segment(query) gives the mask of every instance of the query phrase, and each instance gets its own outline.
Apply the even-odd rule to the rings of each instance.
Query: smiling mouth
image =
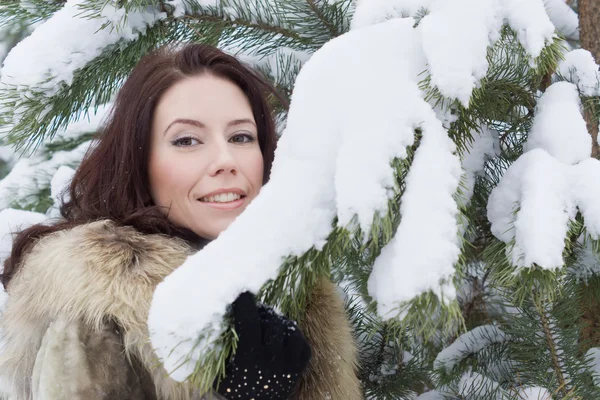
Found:
[[[207,196],[199,199],[200,202],[207,203],[222,204],[226,204],[236,202],[245,199],[246,195],[235,193],[229,192],[231,193],[223,193],[217,194],[213,196]]]
[[[248,195],[230,192],[226,193],[221,193],[211,196],[206,196],[197,200],[200,202],[200,203],[211,208],[212,209],[220,211],[229,211],[241,209],[246,203],[245,199]]]

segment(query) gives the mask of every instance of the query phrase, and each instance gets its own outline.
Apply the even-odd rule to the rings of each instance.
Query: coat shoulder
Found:
[[[155,287],[166,276],[185,261],[194,250],[182,240],[156,234],[143,234],[131,227],[119,226],[108,219],[81,225],[71,229],[56,232],[39,239],[23,258],[22,263],[8,286],[8,300],[0,318],[3,346],[3,351],[0,357],[0,379],[7,380],[16,393],[16,398],[29,398],[31,391],[30,384],[34,366],[43,338],[51,325],[58,319],[71,323],[80,324],[92,332],[102,332],[107,323],[115,322],[127,332],[123,339],[126,354],[142,357],[142,352],[150,354],[146,357],[156,364],[149,348],[146,321]],[[181,392],[182,396],[166,398],[189,398],[187,388],[167,384],[169,390]]]
[[[182,240],[156,234],[143,234],[128,226],[119,226],[108,219],[81,225],[72,229],[56,232],[40,239],[25,256],[19,269],[8,288],[9,304],[33,316],[43,317],[65,313],[76,319],[82,319],[100,326],[102,316],[113,316],[118,319],[125,310],[130,310],[134,304],[142,308],[148,305],[155,287],[162,279],[180,265],[191,252],[191,248]]]

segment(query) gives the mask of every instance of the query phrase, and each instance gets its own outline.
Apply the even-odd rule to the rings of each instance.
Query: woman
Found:
[[[219,235],[252,200],[269,177],[276,142],[274,123],[264,94],[271,89],[258,75],[217,49],[201,45],[190,45],[179,49],[164,48],[143,58],[120,90],[112,112],[96,144],[85,157],[71,183],[69,200],[60,209],[65,220],[52,226],[37,225],[18,234],[10,258],[6,261],[2,282],[10,296],[1,320],[4,348],[0,358],[0,379],[8,382],[14,399],[240,399],[357,399],[362,397],[355,372],[356,354],[349,324],[339,297],[330,281],[319,282],[311,295],[305,315],[297,325],[259,305],[249,293],[242,294],[231,307],[239,342],[238,350],[212,393],[198,393],[190,384],[171,381],[150,346],[146,322],[153,291],[157,284],[194,252]]]

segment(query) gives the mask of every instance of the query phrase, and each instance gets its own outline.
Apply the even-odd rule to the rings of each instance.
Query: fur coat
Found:
[[[194,250],[181,240],[160,235],[142,234],[130,227],[120,227],[106,219],[54,233],[39,240],[23,259],[22,264],[8,286],[9,297],[0,320],[3,350],[0,356],[0,381],[9,387],[11,400],[62,400],[131,399],[192,400],[220,398],[215,394],[198,394],[186,383],[179,383],[169,378],[150,346],[146,322],[154,288]],[[342,302],[333,284],[325,280],[316,285],[300,327],[311,347],[312,358],[297,388],[294,399],[312,399],[353,400],[363,398],[356,372],[356,348]]]

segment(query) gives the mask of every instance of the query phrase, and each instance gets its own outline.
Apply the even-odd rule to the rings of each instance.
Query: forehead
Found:
[[[168,89],[160,99],[155,110],[154,117],[155,126],[158,128],[177,118],[186,118],[199,120],[206,124],[213,122],[228,122],[234,119],[248,118],[253,119],[253,115],[250,103],[244,93],[237,85],[226,79],[207,74],[185,78]]]

